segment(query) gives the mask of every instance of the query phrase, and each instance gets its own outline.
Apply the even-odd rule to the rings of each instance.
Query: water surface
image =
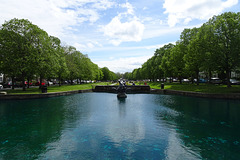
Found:
[[[206,99],[189,97],[166,95],[142,94],[129,94],[127,99],[117,99],[116,94],[102,93],[85,93],[66,96],[43,99],[27,100],[5,101],[0,101],[0,159],[71,159],[157,159],[181,159],[185,160],[190,159],[240,159],[240,101],[215,99]]]

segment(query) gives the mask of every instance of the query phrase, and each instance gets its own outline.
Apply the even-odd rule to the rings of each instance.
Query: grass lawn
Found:
[[[78,90],[92,89],[94,86],[99,85],[107,85],[111,83],[104,82],[100,82],[102,83],[97,83],[91,84],[93,83],[88,84],[74,85],[63,85],[59,87],[58,85],[54,86],[51,86],[47,87],[47,91],[48,93],[57,92],[71,91]],[[22,88],[17,88],[19,89],[11,90],[7,90],[7,94],[40,94],[42,93],[40,89],[38,88],[27,88],[26,91],[22,91]]]
[[[230,93],[240,93],[240,85],[232,85],[232,87],[231,88],[227,88],[227,85],[221,85],[203,84],[198,84],[200,85],[193,84],[189,84],[185,83],[181,84],[177,83],[164,83],[164,89],[174,90],[187,91],[197,92],[208,93],[215,93],[219,94]],[[161,83],[159,82],[149,82],[147,83],[151,88],[156,89],[161,89]],[[139,83],[142,84],[144,83]]]

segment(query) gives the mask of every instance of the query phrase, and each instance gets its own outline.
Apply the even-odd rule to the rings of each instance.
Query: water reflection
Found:
[[[240,156],[237,150],[240,150],[240,132],[239,125],[240,120],[239,116],[240,110],[238,101],[211,99],[191,98],[187,97],[175,96],[162,96],[157,98],[155,102],[164,106],[170,108],[179,113],[180,114],[165,114],[161,112],[156,111],[155,118],[163,120],[167,124],[172,124],[174,133],[176,132],[175,138],[180,138],[182,141],[184,146],[189,151],[200,156],[205,159],[239,159]]]
[[[119,106],[118,104],[119,111],[119,117],[125,117],[126,115],[126,99],[124,98],[118,98],[118,99],[119,104],[118,102]]]
[[[74,128],[74,125],[76,125],[76,120],[79,120],[81,116],[79,109],[77,111],[75,105],[76,99],[71,99],[71,103],[68,98],[59,97],[57,98],[43,99],[31,100],[9,101],[4,101],[0,102],[0,143],[0,159],[34,159],[39,158],[39,155],[47,149],[47,144],[58,141],[61,139],[62,130],[68,127]],[[85,116],[87,115],[85,112]]]
[[[145,131],[142,112],[141,110],[136,111],[134,105],[132,101],[127,99],[118,99],[118,106],[117,104],[118,110],[118,116],[116,111],[110,113],[113,114],[103,121],[107,122],[104,130],[105,130],[104,134],[110,138],[112,142],[114,142],[116,146],[117,145],[122,145],[122,143],[126,142],[134,144],[137,143],[143,139],[144,139],[145,135]],[[109,105],[113,106],[111,107],[115,107],[114,103],[113,103]]]
[[[122,104],[120,103],[125,103],[126,102],[126,98],[118,98],[119,103]]]

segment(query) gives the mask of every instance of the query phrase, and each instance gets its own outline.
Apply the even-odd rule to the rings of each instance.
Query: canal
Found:
[[[0,159],[4,160],[15,159],[60,159],[124,159],[164,159],[168,160],[177,159],[183,160],[202,159],[229,159],[240,159],[240,101],[235,100],[209,99],[179,96],[170,95],[148,94],[128,94],[127,99],[117,99],[117,94],[105,93],[84,93],[73,95],[42,99],[22,100],[0,100]]]

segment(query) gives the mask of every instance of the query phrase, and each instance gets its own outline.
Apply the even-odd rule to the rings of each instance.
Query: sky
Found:
[[[63,45],[70,45],[75,47],[81,52],[88,55],[92,62],[96,64],[100,67],[108,67],[111,71],[123,73],[130,72],[134,69],[141,67],[141,65],[154,55],[155,50],[169,43],[174,43],[180,39],[180,35],[184,28],[188,28],[199,27],[213,16],[229,11],[236,12],[240,12],[240,5],[238,0],[0,0],[0,25],[14,18],[23,19],[27,19],[47,32],[48,34],[59,38]]]

